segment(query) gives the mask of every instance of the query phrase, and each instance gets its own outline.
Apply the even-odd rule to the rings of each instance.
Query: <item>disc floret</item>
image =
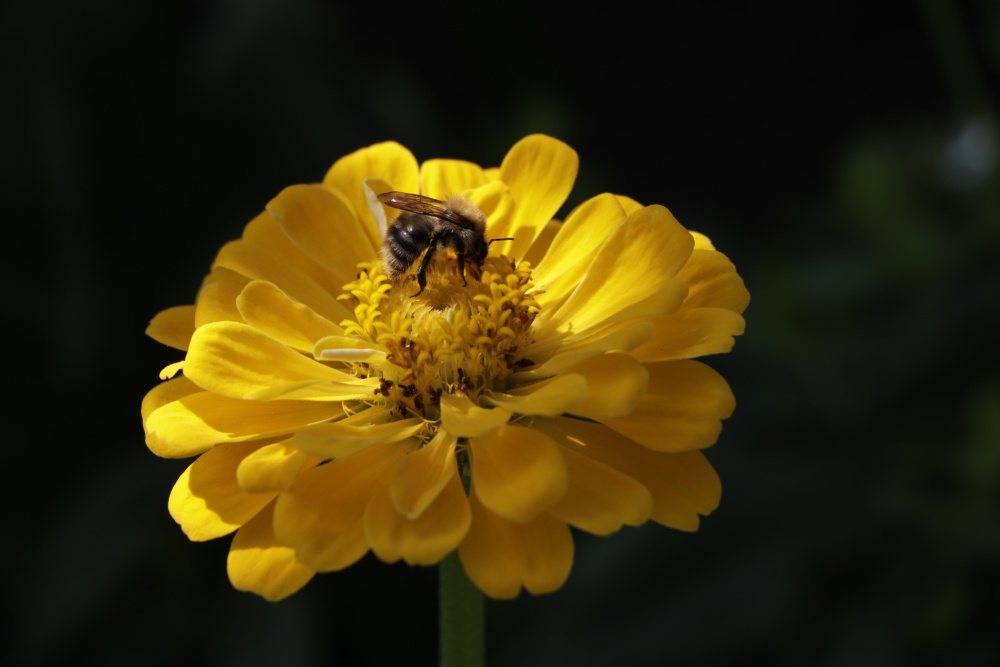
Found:
[[[391,404],[398,416],[419,416],[432,422],[440,418],[440,398],[442,394],[463,394],[477,404],[484,392],[507,390],[506,378],[517,368],[531,363],[518,354],[531,340],[531,325],[540,310],[528,262],[515,263],[506,257],[487,258],[478,279],[469,279],[467,286],[454,279],[453,267],[446,265],[428,272],[427,289],[413,297],[409,280],[391,282],[379,261],[358,264],[358,278],[344,286],[340,300],[354,305],[355,318],[340,322],[345,334],[386,353],[382,363],[354,364],[358,376],[383,378],[375,400]]]

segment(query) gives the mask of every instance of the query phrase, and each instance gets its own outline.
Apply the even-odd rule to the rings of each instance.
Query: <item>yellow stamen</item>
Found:
[[[530,266],[526,261],[516,264],[504,257],[492,257],[484,263],[479,280],[469,276],[464,286],[453,265],[443,261],[427,270],[427,287],[416,297],[414,280],[389,281],[379,261],[358,264],[358,278],[345,286],[338,299],[353,307],[355,318],[339,323],[347,336],[383,346],[387,351],[386,359],[352,366],[357,376],[385,378],[376,393],[376,402],[391,404],[399,417],[417,415],[433,423],[439,419],[441,393],[464,394],[476,403],[483,390],[504,390],[506,379],[522,360],[517,352],[530,341],[530,326],[540,309],[534,300]]]

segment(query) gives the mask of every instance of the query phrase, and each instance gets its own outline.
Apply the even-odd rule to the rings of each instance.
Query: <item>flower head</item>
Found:
[[[723,378],[693,357],[730,351],[749,297],[732,264],[702,235],[685,230],[665,208],[606,193],[581,203],[561,223],[552,220],[575,181],[578,157],[566,144],[538,134],[517,142],[497,169],[455,160],[418,161],[396,142],[373,145],[336,161],[322,184],[290,186],[245,228],[242,238],[222,248],[193,305],[169,309],[155,317],[147,333],[187,355],[164,371],[165,381],[148,394],[142,406],[148,447],[161,457],[197,457],[170,493],[169,510],[191,540],[211,539],[235,532],[227,565],[233,586],[275,600],[299,590],[315,573],[344,569],[371,551],[383,561],[430,565],[457,549],[468,576],[487,595],[499,598],[554,591],[567,579],[574,555],[570,526],[602,536],[650,520],[682,530],[692,530],[719,503],[720,481],[700,451],[714,443],[735,402]],[[391,190],[442,200],[457,195],[485,216],[488,254],[482,262],[449,236],[451,221],[430,216],[440,231],[413,241],[394,267],[387,265],[383,239],[400,223],[377,196]]]

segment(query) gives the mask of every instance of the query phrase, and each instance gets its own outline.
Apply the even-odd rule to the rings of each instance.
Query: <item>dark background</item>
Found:
[[[709,456],[724,479],[723,506],[693,535],[650,525],[601,540],[579,535],[573,575],[557,594],[487,604],[490,665],[1000,665],[1000,384],[997,356],[1000,226],[997,107],[1000,78],[1000,5],[994,2],[822,2],[799,6],[665,2],[656,10],[628,2],[555,10],[520,2],[411,7],[310,0],[195,1],[39,0],[0,9],[2,180],[4,192],[5,508],[3,561],[7,664],[293,665],[430,665],[436,662],[436,572],[367,559],[343,572],[323,575],[279,605],[231,589],[224,573],[228,539],[191,545],[166,513],[167,493],[187,462],[159,460],[144,447],[138,405],[162,366],[180,357],[142,335],[148,320],[162,308],[190,302],[217,249],[286,185],[320,180],[334,159],[377,140],[398,139],[421,159],[453,156],[497,166],[510,145],[529,132],[547,132],[573,145],[582,159],[570,206],[606,190],[669,206],[685,226],[705,232],[733,259],[752,292],[747,331],[732,354],[709,361],[729,379],[740,404]]]

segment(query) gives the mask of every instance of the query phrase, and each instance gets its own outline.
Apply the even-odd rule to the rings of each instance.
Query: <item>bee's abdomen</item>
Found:
[[[388,228],[381,254],[387,274],[392,277],[406,271],[417,259],[429,245],[431,240],[431,230],[428,225],[422,224],[416,220],[399,221]]]

